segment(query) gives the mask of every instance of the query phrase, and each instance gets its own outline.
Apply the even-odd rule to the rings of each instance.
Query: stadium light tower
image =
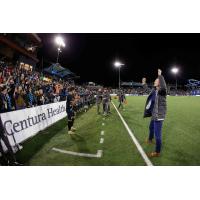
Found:
[[[120,89],[120,81],[121,83],[120,76],[120,70],[122,66],[123,66],[125,65],[118,61],[115,61],[114,66],[119,69],[119,91]]]
[[[57,62],[58,64],[59,56],[61,51],[61,47],[63,47],[64,49],[65,45],[64,40],[61,36],[57,36],[55,39],[55,43],[58,45],[57,52],[58,52],[57,55]]]
[[[171,70],[171,72],[175,75],[176,83],[176,94],[177,92],[177,75],[179,71],[180,70],[176,67],[173,67]]]

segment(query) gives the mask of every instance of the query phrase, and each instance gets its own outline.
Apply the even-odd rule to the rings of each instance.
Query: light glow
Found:
[[[58,35],[55,39],[56,44],[59,46],[65,47],[65,44],[63,38],[59,36]]]
[[[180,70],[176,67],[175,67],[171,69],[171,71],[173,74],[177,74],[179,71]]]
[[[116,61],[114,64],[115,67],[118,68],[124,65],[125,64],[120,63],[122,62]]]

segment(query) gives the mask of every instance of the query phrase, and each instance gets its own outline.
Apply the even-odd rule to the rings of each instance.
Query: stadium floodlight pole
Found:
[[[120,84],[121,80],[120,79],[120,71],[121,67],[125,64],[120,63],[122,62],[116,61],[114,64],[115,67],[119,69],[119,91],[120,89]]]
[[[61,51],[60,47],[58,47],[57,50],[57,56],[56,63],[58,63],[59,55]]]
[[[55,38],[55,42],[58,46],[57,51],[57,62],[58,64],[59,56],[61,51],[61,47],[65,47],[64,39],[60,36],[58,36]]]
[[[177,67],[173,67],[171,70],[171,72],[175,75],[176,83],[176,95],[177,93],[177,75],[179,71],[179,69]]]

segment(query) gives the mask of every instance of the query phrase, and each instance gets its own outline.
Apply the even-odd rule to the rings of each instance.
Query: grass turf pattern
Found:
[[[24,149],[17,153],[18,160],[26,165],[50,165],[89,166],[108,165],[112,166],[117,165],[145,165],[145,164],[122,123],[112,105],[111,106],[111,112],[113,113],[106,117],[96,114],[96,106],[92,107],[89,111],[78,116],[75,122],[75,125],[78,129],[76,135],[70,136],[67,133],[67,120],[63,119],[58,122],[27,141],[23,144]],[[161,156],[162,157],[150,159],[154,165],[200,165],[200,158],[199,154],[200,148],[200,122],[199,124],[200,114],[199,106],[200,101],[200,97],[167,97],[168,104],[166,120],[165,120],[163,128],[163,150]],[[133,132],[146,153],[153,151],[155,146],[152,144],[147,145],[144,141],[148,136],[148,129],[150,118],[143,119],[143,113],[146,97],[141,96],[137,97],[127,97],[128,103],[125,107],[125,110],[119,110],[130,128]],[[89,158],[73,156],[52,151],[53,147],[69,151],[96,154],[98,150],[103,150],[103,156],[100,158]],[[104,138],[104,142],[100,145],[99,141],[102,136]],[[104,137],[100,134],[103,129],[104,131]],[[117,100],[113,100],[116,106],[118,104]],[[101,125],[105,122],[105,126]]]
[[[169,95],[167,98],[167,115],[165,121],[164,120],[162,139],[163,137],[163,147],[161,157],[151,159],[154,165],[194,165],[200,165],[200,121],[200,98],[198,97],[187,96],[185,97],[178,96],[174,97]],[[150,118],[142,119],[143,113],[146,97],[140,96],[138,97],[128,97],[128,105],[126,106],[126,110],[121,112],[122,115],[135,135],[145,151],[146,152],[150,152],[154,150],[155,144],[146,145],[144,141],[148,138],[148,130]]]
[[[76,165],[80,166],[87,166],[112,165],[110,166],[119,165],[145,165],[145,164],[136,148],[133,144],[128,135],[116,112],[112,106],[110,116],[105,117],[101,115],[96,115],[96,106],[94,106],[86,113],[81,114],[75,121],[75,126],[78,130],[76,131],[77,135],[67,135],[67,120],[63,119],[54,125],[48,128],[26,142],[24,143],[24,147],[22,151],[18,152],[17,156],[20,162],[24,163],[26,165],[54,165],[52,166],[61,165],[67,165],[72,166]],[[84,153],[96,154],[98,150],[103,150],[103,156],[100,158],[93,158],[79,157],[71,155],[63,154],[58,152],[52,151],[52,148],[58,148],[63,150]],[[104,137],[104,143],[100,144],[100,138]],[[104,129],[104,134],[102,137],[101,132]],[[105,125],[101,126],[103,122]]]

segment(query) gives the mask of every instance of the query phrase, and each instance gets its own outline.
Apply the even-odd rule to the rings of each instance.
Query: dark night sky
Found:
[[[162,69],[168,83],[174,83],[174,78],[170,71],[170,67],[174,65],[178,66],[180,68],[179,83],[185,83],[187,79],[191,78],[200,79],[200,34],[59,34],[65,38],[66,46],[61,53],[59,61],[63,67],[67,67],[78,75],[80,76],[81,81],[92,81],[109,86],[117,85],[118,75],[117,70],[112,65],[115,59],[118,59],[125,64],[125,65],[121,72],[121,77],[122,81],[141,81],[141,77],[146,77],[148,82],[153,81],[157,75],[157,67]],[[52,62],[56,61],[57,50],[54,42],[54,38],[57,34],[39,34],[43,41],[43,46],[39,53],[39,57],[44,56],[44,59]]]

